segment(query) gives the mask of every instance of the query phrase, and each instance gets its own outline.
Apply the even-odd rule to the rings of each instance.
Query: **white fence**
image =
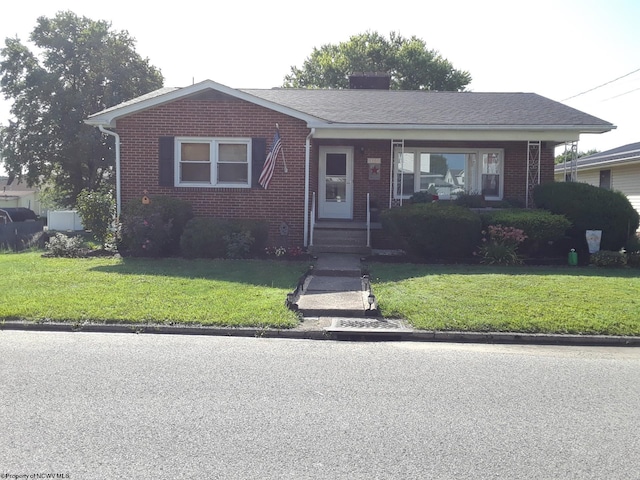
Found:
[[[47,211],[47,222],[48,230],[61,231],[83,231],[84,229],[80,218],[77,211],[67,210],[69,211]]]

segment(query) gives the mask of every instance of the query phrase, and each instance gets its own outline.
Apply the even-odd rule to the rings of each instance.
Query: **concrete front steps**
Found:
[[[342,221],[318,221],[315,225],[313,239],[313,244],[310,248],[312,254],[325,253],[337,253],[363,255],[367,255],[371,253],[371,248],[367,246],[367,230],[366,223],[362,222]]]

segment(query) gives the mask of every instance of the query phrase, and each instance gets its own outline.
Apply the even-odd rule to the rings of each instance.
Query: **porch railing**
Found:
[[[366,216],[367,238],[367,242],[366,247],[369,248],[371,244],[371,221],[370,200],[370,193],[367,193],[367,201]]]
[[[310,225],[309,246],[313,246],[314,230],[315,226],[316,212],[316,192],[313,192],[312,195],[311,217],[310,221]]]

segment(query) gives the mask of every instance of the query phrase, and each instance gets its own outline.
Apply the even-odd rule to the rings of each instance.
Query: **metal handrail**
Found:
[[[366,247],[369,248],[371,244],[370,238],[371,236],[371,222],[370,201],[370,193],[367,193],[367,207],[366,211],[367,233],[367,242]]]
[[[313,246],[313,241],[315,224],[316,212],[315,213],[316,205],[316,192],[313,192],[312,195],[311,219],[310,224],[310,237],[309,246]]]

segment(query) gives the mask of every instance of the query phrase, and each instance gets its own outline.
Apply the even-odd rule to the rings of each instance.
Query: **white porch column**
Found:
[[[527,173],[526,196],[525,205],[527,209],[533,206],[533,190],[540,182],[541,160],[542,141],[528,141],[527,154]]]

